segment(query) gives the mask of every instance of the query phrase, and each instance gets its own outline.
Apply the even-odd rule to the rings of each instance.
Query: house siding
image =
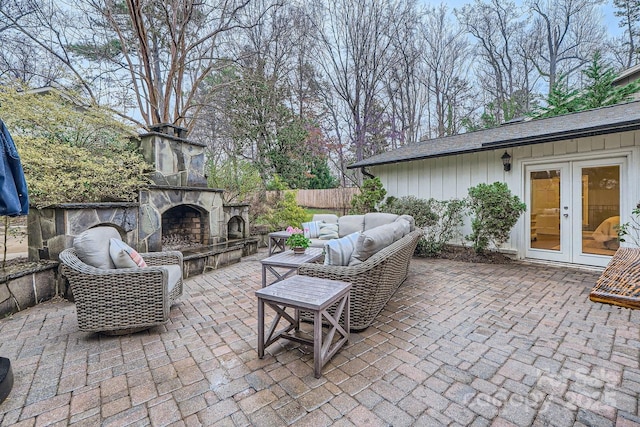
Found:
[[[537,162],[567,161],[602,156],[628,156],[627,173],[621,178],[627,180],[624,192],[621,196],[622,208],[626,211],[621,213],[622,222],[640,198],[638,186],[640,165],[638,151],[640,147],[640,131],[625,132],[508,148],[506,151],[511,155],[512,168],[510,172],[504,172],[501,159],[505,149],[499,149],[374,166],[368,170],[381,179],[388,196],[402,197],[411,195],[424,199],[434,198],[439,200],[460,199],[468,196],[468,188],[481,183],[505,182],[514,194],[524,201],[524,168],[526,164]],[[525,241],[524,215],[513,230],[509,241],[502,248],[517,252],[519,257],[523,257]],[[463,229],[463,235],[470,233],[469,219],[467,217]]]

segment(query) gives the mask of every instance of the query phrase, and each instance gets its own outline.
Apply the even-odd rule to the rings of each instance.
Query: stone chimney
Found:
[[[187,140],[187,129],[170,124],[159,124],[152,127],[150,132],[140,136],[140,148],[145,160],[154,167],[154,171],[151,175],[152,182],[158,186],[185,187],[207,187],[207,181],[205,171],[205,144]]]

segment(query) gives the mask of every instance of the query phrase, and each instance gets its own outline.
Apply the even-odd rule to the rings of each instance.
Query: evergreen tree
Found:
[[[600,52],[594,53],[592,61],[587,69],[583,70],[588,82],[585,89],[580,96],[581,109],[583,110],[618,104],[629,100],[630,95],[640,90],[640,84],[633,82],[624,86],[614,86],[613,83],[617,76],[612,67],[603,63]]]
[[[321,189],[336,188],[339,184],[337,179],[332,175],[326,159],[318,158],[312,159],[312,165],[308,185],[308,189]]]
[[[538,112],[533,114],[537,118],[543,118],[566,114],[578,111],[581,109],[577,90],[570,90],[568,87],[565,76],[560,76],[558,80],[554,85],[549,94],[546,100],[547,106],[543,108]]]
[[[559,79],[558,83],[553,88],[546,100],[547,106],[535,114],[534,118],[542,118],[549,117],[622,103],[630,100],[633,94],[640,91],[640,82],[636,81],[622,86],[612,85],[617,76],[612,67],[604,63],[600,53],[596,51],[589,66],[582,72],[586,78],[586,83],[582,91],[568,89],[564,78]]]

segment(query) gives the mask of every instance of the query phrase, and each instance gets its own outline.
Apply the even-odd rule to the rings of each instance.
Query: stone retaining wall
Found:
[[[18,273],[11,274],[1,279],[0,286],[0,318],[2,318],[35,305],[41,302],[49,300],[58,295],[64,295],[66,290],[58,272],[58,262],[53,262],[49,263],[45,263]]]

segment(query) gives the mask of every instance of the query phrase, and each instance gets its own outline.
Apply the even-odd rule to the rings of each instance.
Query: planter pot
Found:
[[[304,254],[306,250],[306,248],[302,247],[293,247],[292,249],[295,255],[296,254]]]

